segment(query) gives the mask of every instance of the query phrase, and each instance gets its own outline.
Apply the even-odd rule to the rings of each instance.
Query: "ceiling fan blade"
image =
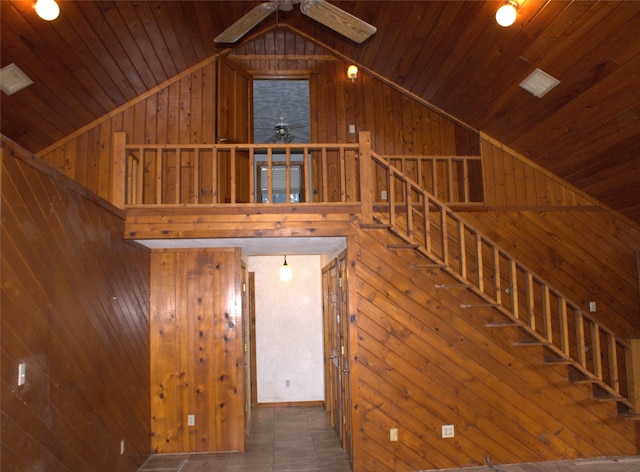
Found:
[[[214,42],[219,43],[233,43],[237,41],[243,36],[277,9],[277,4],[273,2],[266,2],[256,6],[246,14],[234,23],[214,39]]]
[[[345,11],[323,0],[302,0],[300,8],[302,13],[358,43],[362,43],[377,31],[375,27],[369,24]]]

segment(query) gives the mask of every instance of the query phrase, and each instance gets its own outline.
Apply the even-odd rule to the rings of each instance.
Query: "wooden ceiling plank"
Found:
[[[82,88],[74,75],[66,68],[59,66],[63,61],[52,52],[48,50],[47,41],[38,34],[17,11],[7,7],[3,8],[2,19],[8,23],[2,25],[2,60],[14,62],[29,76],[34,83],[31,87],[38,87],[43,94],[41,101],[45,103],[50,103],[53,109],[60,110],[63,122],[67,122],[73,125],[92,119],[98,113],[104,112],[100,106],[90,97],[85,101],[79,100],[72,89],[74,85],[78,88]]]
[[[414,8],[410,8],[412,4],[398,3],[387,18],[387,23],[383,27],[388,29],[385,42],[381,44],[375,59],[371,65],[371,68],[378,71],[383,75],[388,77],[393,71],[395,67],[395,63],[384,59],[390,55],[396,54],[400,51],[404,51],[400,55],[409,53],[402,50],[404,49],[399,43],[399,38],[403,37],[403,33],[408,30],[414,30],[415,26],[410,25],[417,19],[410,14],[415,14]],[[421,7],[413,3],[417,7]]]
[[[136,41],[129,30],[125,21],[117,7],[118,1],[111,4],[102,3],[98,6],[101,10],[107,24],[111,29],[118,41],[122,45],[124,52],[133,68],[141,79],[144,85],[143,92],[155,86],[161,81],[156,80],[147,60]]]
[[[142,15],[149,14],[148,7],[142,3],[116,2],[115,5],[128,31],[140,52],[141,57],[143,57],[145,62],[148,66],[155,80],[155,85],[168,79],[173,76],[168,74],[163,65],[163,61],[159,55],[157,46],[153,42],[144,25],[148,20],[143,19]]]
[[[198,62],[198,56],[194,47],[193,40],[193,29],[191,25],[185,18],[180,4],[188,2],[174,1],[160,3],[165,4],[172,28],[176,33],[177,43],[186,62],[187,67],[192,66]]]
[[[188,68],[189,63],[183,52],[176,32],[173,26],[171,13],[168,9],[168,2],[160,1],[155,1],[150,3],[150,7],[160,31],[164,39],[164,42],[169,52],[178,71],[182,71]]]
[[[443,84],[451,80],[452,72],[476,41],[480,33],[483,22],[477,19],[487,17],[489,13],[493,11],[493,7],[483,2],[462,2],[461,8],[451,28],[445,31],[439,45],[445,45],[434,59],[425,75],[421,77],[419,86],[412,91],[439,107],[439,104],[433,99]],[[463,78],[456,77],[456,82]]]
[[[430,53],[433,49],[433,45],[429,42],[432,35],[432,31],[438,23],[437,20],[442,11],[442,4],[431,2],[424,2],[420,3],[416,2],[414,5],[423,9],[419,12],[414,12],[412,15],[418,19],[415,28],[409,36],[415,47],[401,55],[395,68],[389,76],[394,81],[402,86],[406,86],[405,81],[408,76],[412,73],[415,63],[419,58],[424,61],[430,57]],[[435,6],[440,6],[440,8],[435,8]]]
[[[425,44],[420,53],[415,55],[415,58],[407,72],[405,81],[403,86],[413,93],[418,93],[418,89],[426,86],[425,82],[428,77],[432,76],[445,59],[451,52],[454,44],[446,41],[451,33],[455,37],[463,32],[460,25],[455,23],[464,2],[455,2],[454,5],[441,5],[437,2],[429,2],[429,5],[435,5],[430,8],[439,7],[437,14],[433,17],[434,21],[433,27],[430,29],[429,36]]]
[[[144,82],[131,61],[119,39],[105,20],[103,13],[94,2],[79,2],[76,4],[86,19],[87,27],[93,30],[93,35],[99,39],[104,48],[104,52],[111,57],[111,62],[118,67],[110,71],[109,75],[127,100],[133,99],[137,96],[147,90]],[[90,36],[87,36],[87,40],[91,41]]]
[[[193,32],[191,35],[191,45],[195,53],[196,58],[195,62],[199,62],[211,56],[215,49],[213,36],[206,37],[204,32],[208,32],[209,35],[213,34],[211,30],[211,14],[209,8],[212,2],[178,2],[183,14],[180,16],[183,17],[186,24]]]

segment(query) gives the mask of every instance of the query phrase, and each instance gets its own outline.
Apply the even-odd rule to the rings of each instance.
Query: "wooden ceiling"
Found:
[[[364,44],[355,44],[295,10],[278,15],[278,21],[291,27],[471,126],[493,137],[640,224],[640,1],[560,1],[522,0],[516,24],[506,29],[497,25],[493,16],[502,1],[332,1],[330,2],[376,26],[379,31]],[[1,0],[1,67],[15,62],[35,83],[11,96],[1,95],[1,133],[35,153],[177,74],[224,49],[212,39],[258,3],[241,1],[60,1],[61,17],[50,23],[37,18],[32,0]],[[560,84],[541,99],[519,88],[519,83],[537,67],[560,80]],[[254,35],[274,25],[277,16],[273,14],[250,33]]]

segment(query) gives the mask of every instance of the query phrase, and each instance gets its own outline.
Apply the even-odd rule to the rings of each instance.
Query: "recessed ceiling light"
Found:
[[[32,84],[33,82],[27,75],[14,64],[10,64],[0,70],[0,89],[8,95],[10,95]]]
[[[519,84],[522,88],[528,91],[538,98],[542,97],[561,82],[540,69],[535,69],[530,75]]]

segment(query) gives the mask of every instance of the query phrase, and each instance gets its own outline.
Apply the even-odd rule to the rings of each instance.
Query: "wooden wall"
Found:
[[[136,471],[149,454],[150,411],[149,374],[149,254],[123,241],[124,228],[123,215],[10,143],[3,141],[2,164],[1,246],[2,299],[1,350],[1,396],[2,432],[1,469],[8,471],[40,470],[55,471]],[[26,385],[17,386],[18,364],[25,362],[26,366]],[[121,442],[125,439],[125,454],[121,455]]]
[[[402,154],[467,155],[479,153],[478,134],[427,107],[379,79],[362,71],[355,84],[346,78],[347,62],[338,59],[312,42],[286,29],[273,29],[253,41],[235,49],[229,59],[257,76],[293,77],[307,76],[310,80],[310,89],[312,140],[316,142],[356,142],[357,131],[371,130],[374,149],[382,154]],[[103,198],[110,199],[112,137],[117,130],[127,132],[130,143],[211,143],[215,141],[217,112],[216,93],[216,58],[210,58],[64,139],[38,153],[39,157]],[[348,134],[348,124],[355,124],[356,133]]]
[[[388,244],[399,243],[384,230],[359,230],[355,237],[355,268],[349,284],[357,284],[357,362],[359,403],[355,414],[359,414],[359,445],[358,462],[360,471],[400,471],[482,465],[484,457],[490,457],[496,464],[632,454],[640,452],[638,424],[615,417],[615,404],[589,401],[591,394],[587,386],[568,383],[566,367],[542,366],[542,348],[514,346],[520,335],[515,328],[487,328],[486,322],[500,320],[499,316],[488,307],[461,308],[461,304],[482,303],[466,290],[434,288],[437,283],[453,284],[442,272],[413,269],[412,264],[423,262],[413,251],[387,249]],[[455,438],[441,439],[441,426],[445,424],[454,424]],[[389,430],[392,426],[399,428],[399,442],[389,442]]]
[[[615,214],[564,182],[527,161],[521,156],[487,137],[483,137],[482,146],[487,212],[470,212],[462,214],[463,218],[502,247],[507,252],[587,311],[590,301],[597,301],[596,319],[620,336],[629,338],[640,336],[640,325],[638,318],[640,303],[639,277],[636,255],[640,249],[640,228],[623,217]]]
[[[160,250],[152,252],[151,261],[151,400],[152,432],[151,447],[155,453],[238,451],[244,450],[245,377],[244,340],[241,286],[242,280],[240,249],[202,249],[198,250]],[[195,425],[188,426],[187,415],[195,415]]]

